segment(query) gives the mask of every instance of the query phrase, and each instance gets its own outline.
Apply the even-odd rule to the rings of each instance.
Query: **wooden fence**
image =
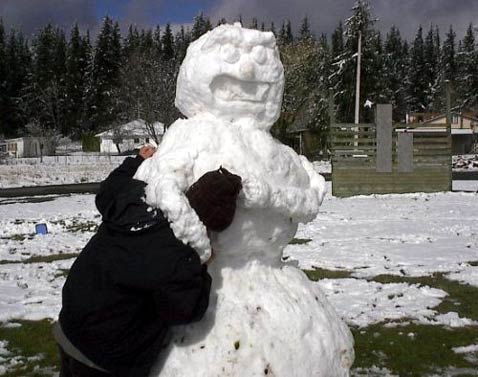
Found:
[[[376,114],[376,122],[368,124],[331,124],[332,148],[332,189],[333,195],[340,197],[364,194],[371,194],[451,191],[451,133],[449,124],[426,126],[422,124],[392,124],[392,105],[377,105]]]

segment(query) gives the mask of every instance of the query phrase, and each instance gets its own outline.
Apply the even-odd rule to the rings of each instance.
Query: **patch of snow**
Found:
[[[382,274],[390,274],[404,276],[426,276],[436,272],[460,272],[464,268],[462,263],[476,260],[478,247],[478,233],[475,225],[478,220],[478,194],[470,193],[417,193],[415,194],[401,194],[359,196],[342,199],[327,195],[316,219],[307,225],[300,225],[296,237],[313,240],[304,245],[290,245],[285,249],[284,256],[299,261],[300,267],[305,269],[322,268],[332,270],[349,270],[354,277],[371,277]]]
[[[478,322],[467,318],[463,318],[459,317],[458,313],[454,312],[448,312],[448,313],[435,316],[433,319],[428,320],[424,319],[425,320],[420,321],[425,324],[440,325],[452,327],[452,328],[468,326],[477,326]]]
[[[358,279],[322,279],[318,283],[343,319],[349,324],[361,327],[389,320],[394,321],[406,318],[413,319],[420,322],[430,317],[434,318],[437,313],[432,308],[440,304],[447,293],[438,289],[403,283],[394,283],[386,284]]]
[[[453,351],[458,354],[478,352],[478,344],[473,344],[468,346],[456,347],[452,348]]]
[[[472,285],[478,287],[478,266],[471,266],[467,264],[463,264],[460,271],[447,274],[446,277],[451,280],[455,280],[463,283]],[[476,259],[478,259],[478,255],[477,257]]]

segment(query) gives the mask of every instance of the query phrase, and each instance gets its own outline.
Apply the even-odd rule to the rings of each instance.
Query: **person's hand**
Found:
[[[147,144],[147,145],[142,146],[138,153],[139,157],[140,156],[145,160],[153,156],[156,151],[156,147],[155,149],[152,145]]]

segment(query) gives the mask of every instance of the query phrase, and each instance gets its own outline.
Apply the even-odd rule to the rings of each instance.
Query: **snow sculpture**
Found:
[[[308,161],[272,138],[269,129],[279,117],[284,83],[283,69],[272,33],[242,28],[240,24],[218,26],[191,44],[180,70],[177,84],[176,105],[188,119],[178,119],[167,131],[157,153],[141,165],[136,177],[147,182],[147,201],[163,210],[170,220],[172,228],[177,237],[193,246],[204,261],[209,258],[211,247],[206,231],[183,194],[188,187],[206,172],[222,166],[243,178],[243,189],[234,221],[224,232],[210,235],[215,257],[209,269],[213,279],[210,307],[201,323],[175,328],[172,341],[158,363],[157,371],[162,377],[185,376],[205,377],[214,376],[347,376],[354,357],[352,336],[318,287],[309,281],[301,271],[281,263],[282,250],[294,236],[299,222],[309,222],[316,216],[325,192],[324,179],[316,173]]]

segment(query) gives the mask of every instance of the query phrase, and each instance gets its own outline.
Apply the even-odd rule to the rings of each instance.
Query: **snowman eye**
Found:
[[[221,55],[224,60],[229,63],[235,63],[239,60],[240,56],[240,52],[231,44],[226,44],[222,46],[221,47]]]
[[[266,49],[262,46],[255,46],[252,51],[252,55],[254,60],[259,64],[264,64],[267,58],[267,53]]]

